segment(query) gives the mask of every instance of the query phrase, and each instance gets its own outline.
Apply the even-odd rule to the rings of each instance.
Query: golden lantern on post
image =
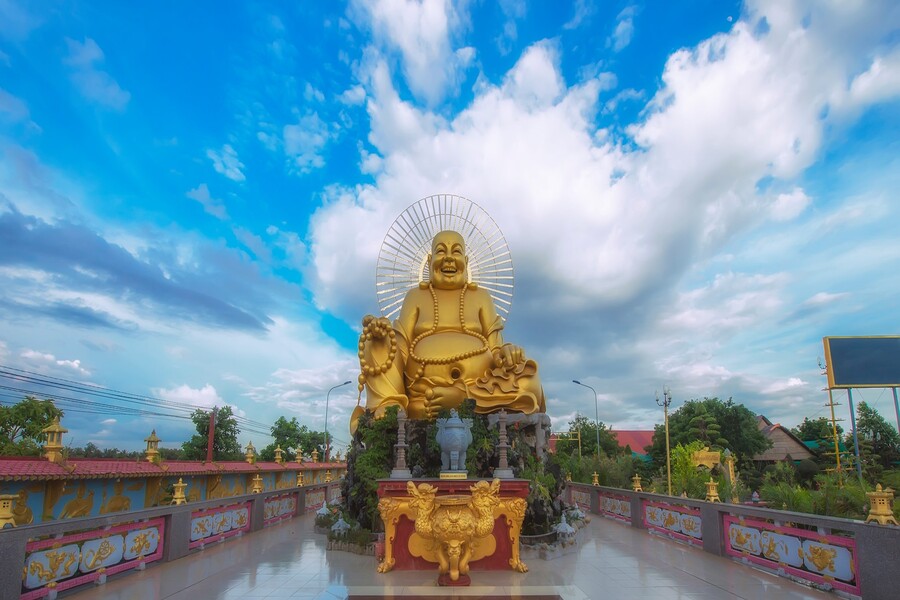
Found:
[[[314,448],[312,452],[311,458],[313,463],[318,463],[318,456],[319,458],[318,450]]]
[[[633,491],[638,492],[642,492],[641,479],[640,474],[635,474],[632,479],[632,487]]]
[[[186,503],[187,499],[185,495],[185,488],[189,485],[183,482],[182,478],[179,478],[178,482],[174,484],[173,504],[180,505]]]
[[[599,486],[599,473],[595,471],[592,475],[592,485],[597,486]]]
[[[275,457],[275,462],[279,464],[283,464],[284,461],[283,456],[283,451],[280,447],[279,443],[274,451]]]
[[[252,479],[251,493],[256,494],[263,492],[263,484],[261,475],[258,472]]]
[[[46,442],[44,446],[44,457],[50,461],[56,463],[62,462],[63,458],[62,452],[63,448],[62,441],[62,435],[69,431],[61,426],[59,416],[53,418],[52,423],[41,431],[46,435]]]
[[[15,519],[13,513],[13,503],[18,498],[18,494],[0,494],[0,529],[4,528],[8,525],[12,527],[16,526]]]
[[[890,488],[882,489],[881,484],[877,484],[875,491],[866,493],[870,503],[870,509],[866,519],[866,523],[874,521],[882,525],[892,524],[895,525],[900,525],[894,516],[892,507],[894,496],[894,490]]]
[[[151,432],[150,436],[144,440],[146,444],[145,456],[147,461],[153,463],[158,463],[160,458],[158,448],[160,441],[154,429]]]
[[[711,477],[709,481],[705,483],[707,489],[706,494],[705,500],[708,502],[721,502],[718,492],[718,482]]]
[[[329,483],[332,482],[332,474],[330,469],[327,469],[325,473],[325,483]]]
[[[252,443],[253,442],[248,442],[248,443],[245,449],[245,459],[248,464],[255,464],[256,460],[255,448]]]

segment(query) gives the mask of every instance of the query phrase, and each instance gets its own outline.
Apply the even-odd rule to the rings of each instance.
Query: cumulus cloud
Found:
[[[333,188],[309,224],[310,280],[316,301],[353,323],[374,306],[374,299],[359,296],[360,283],[371,279],[383,232],[406,206],[430,193],[452,190],[481,204],[499,223],[511,247],[516,268],[516,296],[507,332],[527,348],[534,341],[549,372],[596,373],[615,397],[631,397],[635,378],[643,377],[658,386],[665,380],[706,395],[737,391],[755,396],[787,377],[776,366],[763,373],[744,373],[735,353],[727,360],[722,353],[744,334],[759,334],[791,307],[792,276],[781,272],[737,272],[716,261],[735,239],[774,221],[794,220],[811,204],[808,195],[793,182],[820,156],[831,104],[845,97],[857,74],[874,72],[871,57],[890,28],[876,16],[885,5],[828,7],[815,3],[753,2],[731,29],[671,55],[661,75],[661,85],[621,141],[598,130],[595,119],[607,101],[608,82],[596,75],[573,84],[564,81],[555,44],[546,41],[529,46],[499,83],[483,81],[470,104],[452,117],[399,97],[387,60],[373,60],[366,70],[367,110],[372,124],[369,140],[379,161],[374,184],[351,189]],[[791,190],[773,198],[758,188],[761,180],[774,180]],[[674,336],[666,348],[651,347],[661,329]],[[653,354],[675,352],[670,361],[652,361]],[[858,98],[883,98],[885,94],[859,92]],[[634,13],[623,11],[619,24],[633,20]],[[570,412],[570,400],[563,398],[560,413]]]
[[[86,98],[106,107],[121,111],[126,107],[130,99],[130,93],[122,89],[117,82],[108,72],[102,70],[97,66],[105,61],[104,53],[94,40],[86,37],[84,43],[66,37],[68,49],[68,54],[64,61],[72,70],[70,77],[75,84]]]
[[[206,183],[202,183],[196,188],[188,191],[185,195],[189,198],[196,201],[202,205],[205,212],[221,220],[227,220],[228,216],[227,211],[222,201],[211,197],[208,187]]]
[[[206,155],[213,163],[215,171],[233,181],[240,182],[246,179],[243,172],[244,164],[238,159],[238,155],[235,149],[229,144],[225,144],[220,152],[213,149],[208,149]]]

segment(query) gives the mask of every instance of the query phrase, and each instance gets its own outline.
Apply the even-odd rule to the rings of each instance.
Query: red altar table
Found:
[[[436,561],[427,560],[428,552],[423,552],[423,540],[415,531],[415,519],[416,511],[409,506],[411,497],[407,487],[408,480],[379,480],[378,494],[380,511],[385,524],[385,558],[378,570],[384,572],[392,569],[409,570],[432,570],[436,568]],[[490,553],[490,543],[482,544],[481,553],[486,555],[479,557],[477,551],[468,564],[471,570],[503,570],[512,568],[524,572],[528,568],[519,560],[519,537],[529,489],[529,481],[521,479],[500,479],[499,503],[493,510],[494,525],[493,534],[494,550]],[[437,496],[470,495],[472,486],[480,480],[476,479],[455,480],[423,479],[412,480],[415,485],[427,483],[437,488]]]

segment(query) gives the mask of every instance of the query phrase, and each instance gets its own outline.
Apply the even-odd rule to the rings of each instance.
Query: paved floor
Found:
[[[837,597],[665,539],[596,516],[579,535],[579,552],[548,561],[527,557],[529,573],[473,571],[471,588],[438,588],[436,571],[396,571],[378,575],[374,558],[341,552],[325,552],[325,537],[314,533],[312,514],[243,537],[215,545],[181,560],[149,566],[146,571],[112,578],[104,585],[66,596],[67,600],[107,599],[112,600],[232,600],[305,598],[336,599],[443,597],[507,598],[580,600],[588,597],[606,600],[629,599],[820,599]]]

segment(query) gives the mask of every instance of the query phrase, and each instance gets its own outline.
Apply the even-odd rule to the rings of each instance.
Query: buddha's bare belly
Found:
[[[492,356],[481,339],[470,335],[459,332],[448,331],[433,334],[420,340],[412,350],[415,355],[426,360],[424,376],[429,377],[437,376],[452,379],[467,379],[481,376],[490,367]]]

